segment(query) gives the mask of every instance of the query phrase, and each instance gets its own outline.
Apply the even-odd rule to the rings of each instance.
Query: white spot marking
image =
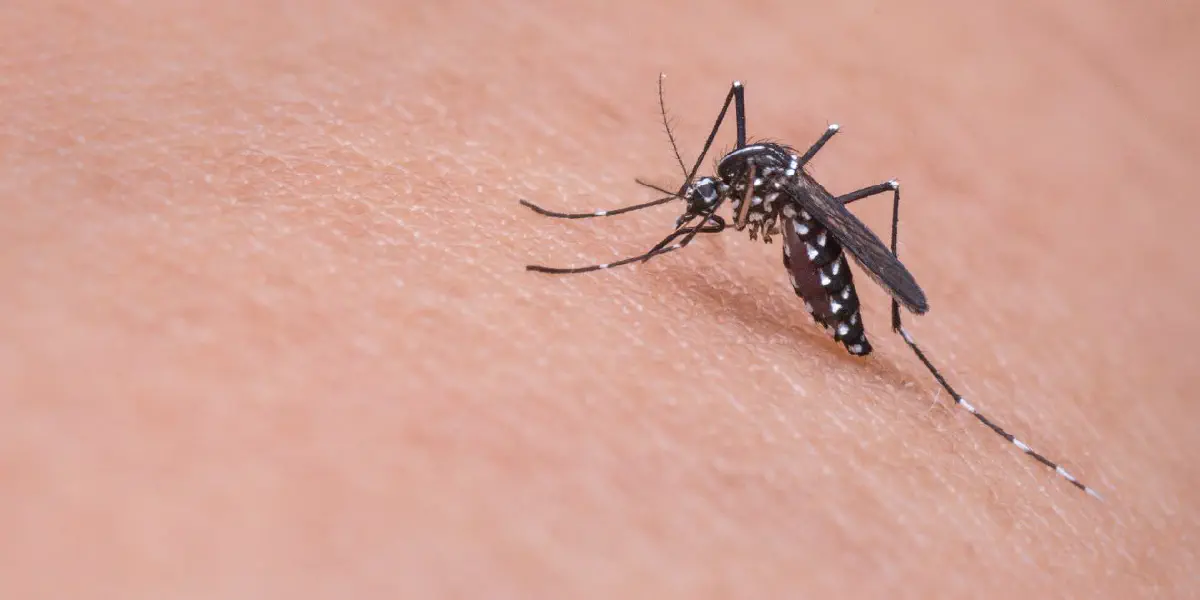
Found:
[[[842,260],[840,256],[835,260],[831,266],[831,274],[835,276],[839,273]]]
[[[838,325],[837,331],[840,336],[844,336],[848,334],[850,330],[849,326],[843,323]]]
[[[828,131],[835,132],[839,130],[841,126],[835,123],[828,126]]]
[[[849,324],[853,325],[857,324],[859,317],[858,313],[852,314],[849,320]]]
[[[794,229],[798,235],[802,236],[807,235],[809,231],[809,227],[805,224],[799,221],[793,221]],[[790,208],[790,206],[784,209]]]
[[[608,212],[609,211],[603,210],[598,210],[594,212],[594,215],[600,217],[607,216]]]
[[[831,312],[835,314],[839,313],[842,307],[842,305],[836,301],[831,300],[830,305]]]
[[[754,182],[753,183],[754,187],[760,187],[763,183],[763,179],[761,178],[756,178]]]
[[[890,180],[887,182],[890,188],[894,190],[898,190],[900,186],[900,183],[896,180],[892,179],[894,180]]]
[[[809,260],[815,260],[819,254],[818,250],[810,244],[806,243],[807,257],[808,255]]]
[[[803,220],[812,220],[812,219],[811,215],[804,210],[800,210],[800,215]]]
[[[827,275],[823,272],[820,272],[820,281],[822,286],[827,287],[832,283],[832,279]]]
[[[848,287],[843,288],[843,290],[840,294],[843,300],[849,300],[851,292],[850,286],[846,286]]]
[[[783,207],[782,211],[785,217],[791,218],[795,216],[795,208],[789,204]]]
[[[826,232],[822,231],[817,238],[817,244],[823,248],[826,244],[827,240],[827,236]]]
[[[798,283],[796,279],[794,274],[790,273],[789,272],[789,277],[792,284],[794,288],[798,288]],[[806,301],[806,303],[806,308],[808,305]]]
[[[598,269],[604,270],[602,269],[608,269],[610,266],[610,264],[600,264],[602,265],[598,265]]]
[[[854,354],[859,355],[863,353],[863,346],[859,344],[855,344],[848,347],[849,351]]]
[[[1032,452],[1031,448],[1027,445],[1018,439],[1013,438],[1012,443],[1016,446],[1023,451],[1027,453]]]
[[[794,168],[790,168],[785,171],[785,175],[788,177],[794,177],[796,173],[796,171]]]
[[[900,332],[904,340],[911,345],[916,345],[913,339],[903,327],[901,327]],[[966,406],[971,406],[964,400],[960,400]]]
[[[759,196],[754,196],[752,199],[752,205],[755,206],[762,204],[763,200],[763,198]]]
[[[1074,482],[1078,480],[1073,476],[1062,467],[1057,465],[1056,472],[1060,475],[1068,480]]]
[[[965,410],[973,414],[978,414],[977,409],[964,398],[960,398],[959,402]]]

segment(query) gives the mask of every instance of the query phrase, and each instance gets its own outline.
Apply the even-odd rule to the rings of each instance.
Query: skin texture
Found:
[[[1198,306],[1196,170],[1200,149],[1194,6],[1106,1],[1022,2],[656,3],[132,2],[5,3],[0,19],[0,415],[0,598],[425,597],[452,598],[876,597],[1187,598],[1198,593]],[[518,197],[568,211],[612,208],[653,198],[633,177],[675,187],[681,179],[658,119],[654,85],[661,70],[684,159],[693,160],[732,79],[746,81],[749,133],[807,147],[831,121],[844,126],[812,168],[837,193],[898,177],[904,184],[900,254],[928,294],[932,311],[907,326],[972,403],[1106,495],[1104,504],[1082,494],[956,409],[888,326],[887,298],[860,273],[856,275],[874,355],[856,360],[810,324],[783,271],[779,250],[730,231],[641,266],[565,278],[523,272],[522,265],[599,263],[644,251],[669,231],[679,205],[595,221],[550,221],[517,205]],[[891,202],[883,196],[852,206],[886,240]]]

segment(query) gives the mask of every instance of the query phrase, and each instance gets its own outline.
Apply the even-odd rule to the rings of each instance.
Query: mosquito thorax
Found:
[[[731,185],[736,181],[743,179],[748,176],[751,163],[756,167],[758,176],[773,174],[777,171],[784,172],[790,167],[796,169],[791,164],[795,158],[795,150],[779,144],[766,143],[750,145],[730,152],[719,160],[717,172],[721,180]]]
[[[740,231],[747,230],[751,239],[757,239],[761,236],[764,242],[770,243],[777,230],[777,221],[780,213],[789,218],[795,214],[795,208],[788,199],[785,189],[797,176],[800,170],[799,158],[794,149],[780,144],[765,143],[745,146],[728,153],[718,163],[717,174],[728,189],[728,197],[735,217],[734,228]]]

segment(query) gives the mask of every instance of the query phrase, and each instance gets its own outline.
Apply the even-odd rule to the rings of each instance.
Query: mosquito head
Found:
[[[704,177],[697,180],[685,193],[685,200],[687,203],[687,212],[690,214],[698,214],[704,212],[713,206],[718,199],[720,193],[721,183],[713,178],[709,177]]]
[[[685,190],[683,197],[686,203],[686,210],[677,220],[677,227],[685,221],[693,217],[709,212],[727,188],[722,182],[711,177],[703,177],[698,179]]]

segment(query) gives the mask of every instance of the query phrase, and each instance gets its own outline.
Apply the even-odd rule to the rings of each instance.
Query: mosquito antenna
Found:
[[[660,109],[665,129],[672,147],[674,155],[685,176],[685,181],[677,191],[671,191],[637,179],[637,184],[659,191],[667,196],[643,203],[615,209],[604,209],[578,213],[568,213],[549,210],[521,198],[520,204],[542,215],[556,218],[577,219],[612,216],[656,206],[678,198],[684,198],[684,192],[700,166],[704,152],[698,159],[691,173],[688,172],[680,154],[665,108],[664,89],[662,81],[665,77],[665,73],[660,73],[658,89]],[[733,96],[732,90],[726,100],[714,129],[710,135],[704,151],[706,153],[714,138],[721,119],[724,115]],[[650,253],[645,256],[653,256],[657,253]],[[694,217],[686,221],[693,221]]]
[[[727,113],[731,102],[735,102],[735,115],[737,131],[737,148],[741,150],[746,144],[746,132],[744,98],[744,90],[740,81],[734,81],[720,111],[696,161],[679,188],[678,195],[682,196],[691,184],[705,157],[710,150],[721,125]],[[685,219],[681,219],[677,228],[673,235],[680,234],[697,216],[701,217],[702,224],[710,220],[723,202],[724,197],[718,198],[709,210],[702,214],[689,216]],[[668,237],[654,247],[651,251],[646,254],[647,259],[666,246],[672,238]],[[687,234],[680,245],[685,245],[701,230],[697,227]]]
[[[672,131],[665,106],[663,81],[666,77],[665,73],[660,73],[658,84],[658,94],[661,114],[664,128],[670,142],[675,157],[685,178],[688,178],[688,171],[681,156],[677,143]]]
[[[655,184],[644,181],[639,178],[635,179],[635,183],[654,190],[659,192],[665,194],[669,195],[674,198],[678,198],[677,192],[665,189]]]

